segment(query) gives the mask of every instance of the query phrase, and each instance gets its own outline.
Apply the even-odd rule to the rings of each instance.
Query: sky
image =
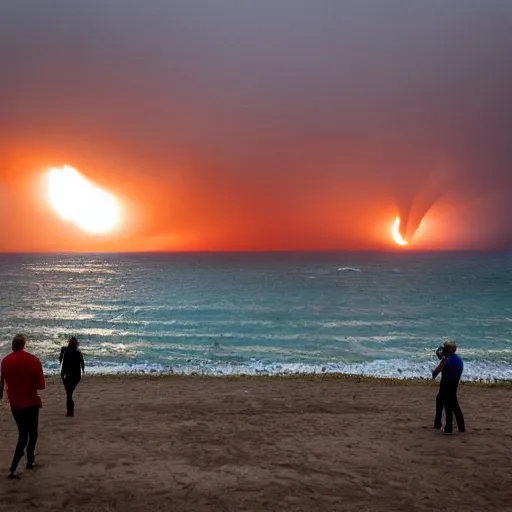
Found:
[[[399,249],[391,239],[392,223],[398,214],[409,249],[512,249],[512,143],[512,65],[512,3],[508,0],[342,0],[25,0],[1,0],[0,15],[0,252],[27,251],[355,250]],[[71,165],[93,182],[116,196],[122,205],[122,223],[113,233],[93,235],[60,218],[49,203],[45,179],[49,168]]]

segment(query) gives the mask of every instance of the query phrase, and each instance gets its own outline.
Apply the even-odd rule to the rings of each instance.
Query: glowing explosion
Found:
[[[396,217],[393,227],[393,238],[396,244],[403,246],[407,245],[409,243],[405,240],[404,240],[400,232],[400,217]]]
[[[48,189],[50,201],[53,207],[65,220],[73,222],[82,229],[88,232],[98,234],[112,231],[119,222],[119,207],[116,198],[109,193],[95,186],[85,178],[75,169],[66,165],[62,169],[58,168],[50,169],[48,177]]]

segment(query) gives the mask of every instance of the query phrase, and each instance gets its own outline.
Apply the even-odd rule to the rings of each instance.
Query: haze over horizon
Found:
[[[46,0],[4,0],[0,6],[0,64],[3,71],[0,100],[0,252],[254,250],[394,250],[390,231],[395,216],[400,215],[404,237],[412,240],[405,250],[512,249],[512,203],[508,197],[512,184],[512,105],[508,97],[512,84],[512,3],[507,0],[460,0],[424,2],[353,0],[344,1],[268,0],[149,0],[143,4],[134,0]],[[119,230],[109,234],[86,233],[55,214],[48,201],[44,178],[49,169],[69,164],[121,201],[123,217]]]

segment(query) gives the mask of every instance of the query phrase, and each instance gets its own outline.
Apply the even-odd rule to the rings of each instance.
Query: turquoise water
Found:
[[[428,377],[436,359],[433,351],[445,338],[452,337],[459,342],[459,352],[466,362],[465,378],[512,378],[512,253],[252,253],[202,254],[82,255],[0,255],[0,356],[8,353],[12,336],[19,331],[27,334],[31,351],[41,357],[48,372],[56,370],[58,351],[69,335],[78,335],[90,372],[148,371],[200,372],[212,374],[251,373],[327,372],[334,371],[396,377]]]

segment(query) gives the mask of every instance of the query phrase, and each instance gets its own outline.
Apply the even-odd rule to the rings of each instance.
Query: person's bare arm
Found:
[[[436,368],[432,373],[432,378],[435,379],[441,371],[445,364],[447,359],[445,358],[443,358],[440,362]]]

